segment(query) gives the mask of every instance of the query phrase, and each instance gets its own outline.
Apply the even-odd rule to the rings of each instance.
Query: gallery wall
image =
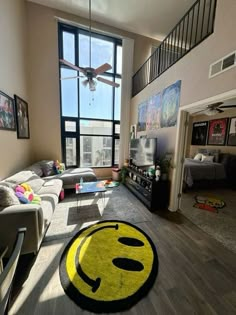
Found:
[[[0,55],[0,90],[12,97],[15,93],[27,101],[28,99],[27,80],[26,69],[28,57],[27,52],[26,37],[27,31],[26,27],[25,2],[24,0],[1,0],[0,3]],[[0,130],[0,180],[10,175],[28,165],[31,159],[32,140],[18,139],[16,131]],[[31,116],[31,112],[30,110],[29,116]]]
[[[192,129],[193,123],[197,122],[208,121],[215,119],[227,118],[236,117],[236,109],[233,109],[226,111],[223,113],[212,116],[202,115],[191,116],[190,118],[187,142],[187,146],[186,157],[194,157],[198,151],[198,150],[203,148],[208,149],[217,149],[221,151],[219,152],[226,153],[235,154],[236,156],[236,146],[228,146],[226,142],[226,145],[219,146],[215,145],[204,145],[206,146],[191,145],[192,135]]]
[[[137,130],[136,134],[137,138],[143,137],[152,138],[157,138],[157,157],[160,158],[164,157],[166,154],[170,155],[174,154],[175,143],[176,137],[176,128],[180,97],[181,89],[181,82],[180,80],[169,86],[158,93],[151,96],[143,102],[138,105],[138,108],[135,126]]]

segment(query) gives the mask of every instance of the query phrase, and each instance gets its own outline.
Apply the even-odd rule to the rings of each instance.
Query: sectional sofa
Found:
[[[18,228],[23,227],[27,228],[26,234],[22,250],[22,254],[35,253],[39,250],[40,246],[46,231],[51,221],[53,213],[58,202],[60,193],[63,187],[66,188],[73,188],[76,182],[79,182],[82,175],[84,181],[93,181],[97,178],[91,169],[71,169],[63,171],[61,174],[54,174],[48,175],[47,171],[51,168],[46,166],[46,170],[44,169],[45,165],[51,165],[50,161],[41,161],[30,166],[26,169],[12,176],[7,178],[0,182],[0,246],[3,247],[7,246],[8,248],[7,256],[10,255],[16,236]],[[14,187],[25,182],[30,185],[34,193],[40,196],[41,200],[39,205],[30,203],[26,204],[22,204],[15,195]]]

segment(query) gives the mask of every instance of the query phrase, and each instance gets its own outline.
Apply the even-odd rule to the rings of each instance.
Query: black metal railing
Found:
[[[160,45],[135,74],[132,79],[132,96],[135,96],[149,84],[175,63],[199,44],[214,31],[214,25],[216,6],[217,0],[197,0],[182,18],[179,22],[166,37]]]

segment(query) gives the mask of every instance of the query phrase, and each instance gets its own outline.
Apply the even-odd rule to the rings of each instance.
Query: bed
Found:
[[[186,158],[184,164],[184,181],[187,186],[188,187],[192,187],[196,181],[200,181],[204,180],[211,181],[222,180],[226,179],[226,175],[224,165],[220,163],[206,161],[206,162],[203,161]]]

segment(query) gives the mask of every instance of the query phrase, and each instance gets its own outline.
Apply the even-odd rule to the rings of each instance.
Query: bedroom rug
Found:
[[[236,228],[235,230],[236,222],[236,194],[234,190],[226,189],[214,188],[214,189],[206,191],[206,189],[197,189],[193,191],[186,193],[182,194],[181,205],[180,204],[181,213],[186,217],[192,222],[204,231],[220,242],[230,250],[236,253]],[[194,207],[196,195],[201,196],[211,196],[215,195],[219,199],[224,201],[225,205],[223,208],[219,209],[218,213],[207,211]]]
[[[200,195],[196,195],[198,196],[195,196],[195,203],[193,206],[200,209],[212,212],[218,212],[218,210],[223,208],[224,206],[225,208],[225,203],[223,200],[216,197]]]
[[[69,242],[62,255],[60,263],[60,278],[62,286],[66,294],[77,304],[82,308],[97,313],[108,313],[122,311],[128,309],[135,304],[144,296],[148,293],[155,281],[158,271],[158,256],[154,244],[148,235],[138,227],[128,222],[116,220],[107,220],[93,224],[79,231]]]

